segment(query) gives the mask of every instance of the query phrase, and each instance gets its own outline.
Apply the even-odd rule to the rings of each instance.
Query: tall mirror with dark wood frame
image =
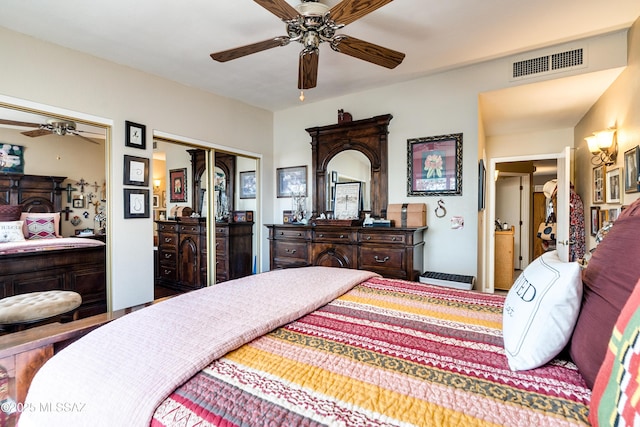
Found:
[[[374,217],[385,217],[388,200],[388,167],[387,163],[388,141],[388,125],[393,116],[388,114],[366,119],[306,129],[312,139],[312,161],[313,197],[314,203],[312,217],[331,211],[331,187],[341,175],[353,178],[355,169],[340,171],[337,164],[342,162],[341,157],[346,154],[352,158],[358,158],[359,169],[370,170],[370,176],[366,179],[358,177],[355,180],[364,182],[365,191],[364,200],[369,202],[368,206],[363,204],[364,211],[368,212]],[[360,155],[354,156],[354,152],[360,153],[369,161],[368,166]]]

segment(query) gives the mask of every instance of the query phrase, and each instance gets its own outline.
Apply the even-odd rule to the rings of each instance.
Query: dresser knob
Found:
[[[386,256],[382,259],[379,259],[377,255],[375,256],[374,257],[375,261],[379,263],[384,263],[390,259],[388,258],[390,257]]]
[[[299,231],[297,235],[298,235],[299,238],[302,234],[300,232]]]
[[[340,236],[341,239],[345,237],[342,233]]]
[[[371,240],[371,236],[367,236],[366,239],[367,240]]]
[[[291,249],[286,249],[286,252],[291,254],[295,254],[296,253],[296,249],[290,250]]]
[[[392,241],[396,241],[396,237],[394,237],[396,236],[392,237]]]
[[[319,234],[320,239],[321,238],[325,236],[323,234]]]

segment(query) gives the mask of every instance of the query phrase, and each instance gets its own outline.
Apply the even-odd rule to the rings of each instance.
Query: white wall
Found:
[[[111,296],[111,308],[118,309],[149,301],[153,298],[153,219],[123,219],[123,156],[127,154],[152,158],[152,135],[155,130],[195,139],[217,147],[223,146],[260,154],[266,160],[261,170],[265,182],[275,175],[272,165],[273,116],[271,112],[181,85],[144,73],[0,28],[0,50],[8,60],[3,60],[0,82],[0,95],[12,98],[18,103],[23,100],[36,102],[44,110],[61,108],[98,117],[102,123],[113,123],[112,138],[107,157],[107,170],[110,181],[108,214]],[[125,119],[147,125],[147,149],[143,151],[124,146]],[[272,209],[270,196],[265,198],[266,214],[261,219],[269,222]],[[269,184],[265,190],[273,194]]]

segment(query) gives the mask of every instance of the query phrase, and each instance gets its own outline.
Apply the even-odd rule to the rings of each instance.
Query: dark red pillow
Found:
[[[609,232],[597,247],[583,274],[583,299],[581,311],[570,342],[570,354],[589,387],[592,388],[598,371],[604,360],[607,348],[616,320],[640,277],[640,199],[621,214]]]
[[[4,222],[5,221],[15,221],[19,220],[23,208],[19,205],[0,205],[0,221]]]

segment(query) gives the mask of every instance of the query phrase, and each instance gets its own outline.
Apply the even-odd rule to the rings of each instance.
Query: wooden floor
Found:
[[[154,287],[154,299],[157,300],[157,299],[175,295],[182,293],[182,292],[167,288],[162,286],[156,285]]]

